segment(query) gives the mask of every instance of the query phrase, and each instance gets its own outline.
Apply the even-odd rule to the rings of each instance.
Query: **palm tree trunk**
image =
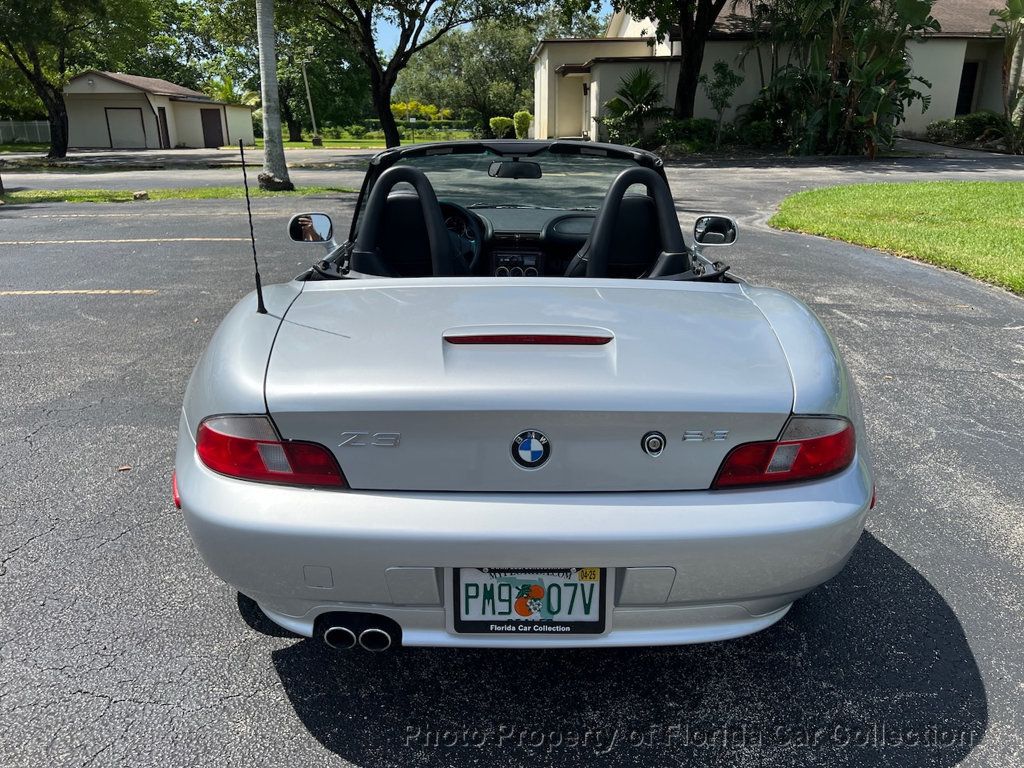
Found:
[[[278,191],[295,189],[289,177],[283,146],[279,92],[276,64],[273,0],[256,0],[256,8],[260,69],[264,142],[264,167],[258,178],[260,189]]]
[[[1024,98],[1020,98],[1019,94],[1024,84],[1022,80],[1022,70],[1024,70],[1024,36],[1017,40],[1011,63],[1008,80],[1012,115],[1009,116],[1015,123],[1020,124],[1022,113],[1024,109]]]

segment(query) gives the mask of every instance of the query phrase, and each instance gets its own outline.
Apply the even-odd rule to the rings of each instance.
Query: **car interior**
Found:
[[[361,194],[352,238],[313,270],[313,279],[376,277],[544,277],[648,279],[714,279],[723,277],[727,268],[700,256],[701,245],[729,245],[736,240],[735,222],[725,217],[701,216],[694,237],[695,248],[686,247],[669,187],[658,162],[656,168],[632,162],[605,175],[612,180],[596,206],[568,204],[546,205],[492,201],[466,205],[449,198],[441,199],[428,174],[415,165],[395,163],[374,175],[372,168]],[[486,166],[486,175],[507,184],[528,183],[544,176],[541,164],[503,145],[504,154]],[[293,240],[320,240],[307,222],[303,232],[292,231]],[[573,201],[573,189],[562,189],[561,199]],[[305,222],[318,213],[292,219]],[[586,166],[581,166],[580,178],[588,177]]]

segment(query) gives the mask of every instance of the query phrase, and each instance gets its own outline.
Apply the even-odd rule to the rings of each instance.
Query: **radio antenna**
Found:
[[[249,190],[247,176],[244,147],[244,140],[240,139],[239,144],[244,186],[250,236],[255,273],[255,280],[258,306],[256,311],[261,314],[268,314],[265,307],[260,274],[258,264]]]

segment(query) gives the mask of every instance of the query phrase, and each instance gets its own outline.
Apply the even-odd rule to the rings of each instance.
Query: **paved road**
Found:
[[[846,571],[801,601],[780,624],[754,637],[714,645],[650,650],[509,652],[406,650],[389,655],[337,654],[273,628],[250,604],[205,571],[168,496],[179,404],[187,376],[218,321],[251,284],[240,201],[15,207],[0,209],[0,595],[0,766],[71,765],[504,765],[1007,766],[1024,764],[1024,609],[1024,448],[1024,300],[960,276],[859,248],[768,230],[760,223],[780,197],[805,185],[919,177],[1024,178],[1017,164],[957,165],[922,161],[881,166],[686,168],[670,173],[685,225],[702,210],[734,210],[744,224],[742,240],[728,255],[741,275],[790,290],[811,304],[836,336],[860,385],[876,457],[880,502]],[[353,199],[255,201],[265,280],[286,280],[317,251],[284,241],[283,215],[294,207],[327,208],[346,221]],[[154,293],[15,295],[12,291],[51,290],[146,290]]]

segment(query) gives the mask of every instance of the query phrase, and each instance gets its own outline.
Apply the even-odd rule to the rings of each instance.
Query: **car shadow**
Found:
[[[981,740],[987,725],[987,702],[980,673],[956,615],[925,578],[867,532],[841,575],[801,600],[779,624],[754,636],[716,644],[648,649],[502,651],[498,650],[402,649],[384,654],[332,651],[317,640],[303,640],[272,654],[273,663],[301,722],[324,747],[358,766],[406,766],[435,760],[445,765],[518,765],[528,762],[564,765],[705,765],[954,766]]]

